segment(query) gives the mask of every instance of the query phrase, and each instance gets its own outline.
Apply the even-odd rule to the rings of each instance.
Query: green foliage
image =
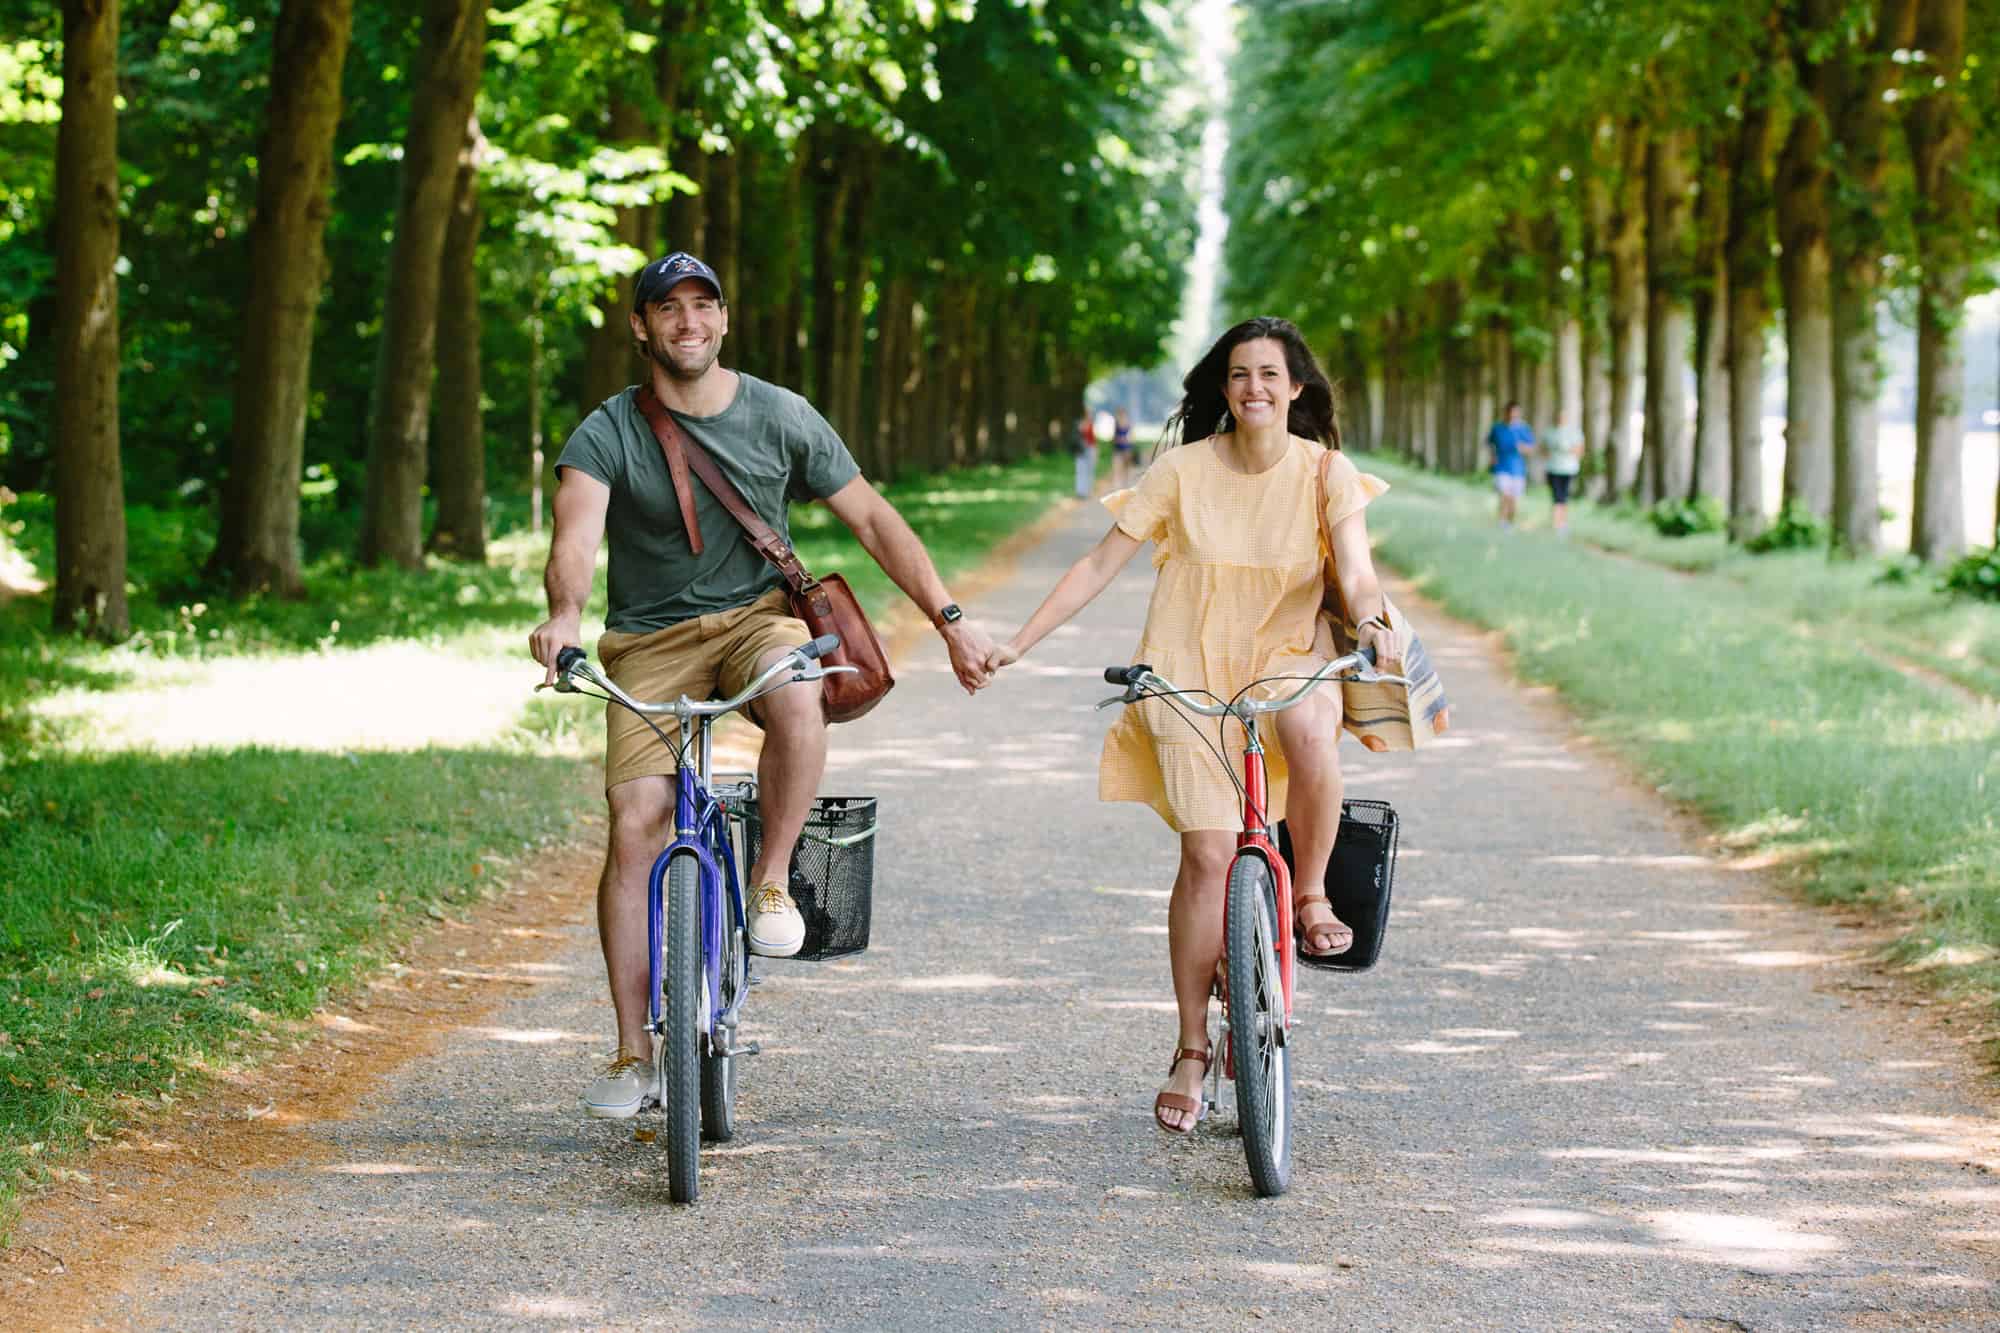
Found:
[[[1755,554],[1802,549],[1823,548],[1829,542],[1830,526],[1826,520],[1816,515],[1800,501],[1788,500],[1782,506],[1779,513],[1765,530],[1744,543],[1744,549]]]
[[[1959,595],[2000,603],[2000,546],[1971,552],[1954,562],[1946,571],[1941,583],[1941,589]]]
[[[1883,561],[1875,577],[1875,583],[1886,586],[1912,586],[1918,583],[1926,568],[1922,560],[1912,555],[1906,554]]]
[[[1669,537],[1681,537],[1724,530],[1727,525],[1727,512],[1720,502],[1709,496],[1700,496],[1692,500],[1680,499],[1660,500],[1645,512],[1646,519],[1659,534]]]

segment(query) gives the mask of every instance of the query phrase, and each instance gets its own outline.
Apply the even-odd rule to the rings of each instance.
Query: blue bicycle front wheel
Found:
[[[704,990],[699,861],[692,851],[671,857],[665,878],[666,922],[662,972],[661,1094],[665,1113],[670,1195],[676,1203],[694,1203],[699,1193],[699,1167],[702,1034],[707,1000]]]

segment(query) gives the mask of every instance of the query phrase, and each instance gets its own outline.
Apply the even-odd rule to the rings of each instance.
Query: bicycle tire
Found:
[[[663,946],[662,987],[661,1095],[665,1110],[670,1196],[675,1203],[693,1203],[699,1195],[700,1089],[704,992],[702,964],[700,861],[688,851],[670,859],[666,875],[666,936]]]
[[[737,1087],[737,1060],[735,1056],[716,1053],[712,1040],[704,1046],[700,1067],[701,1135],[704,1140],[718,1143],[729,1142],[734,1136]],[[718,1008],[725,1011],[747,983],[745,949],[740,923],[726,919],[722,933],[722,956],[719,971],[722,981],[722,994]],[[728,917],[734,915],[727,892],[719,895],[722,910]]]
[[[1276,950],[1275,879],[1261,855],[1239,854],[1230,867],[1225,923],[1225,947],[1228,963],[1229,1025],[1239,1126],[1253,1186],[1259,1197],[1274,1197],[1289,1188],[1292,1168],[1292,1085],[1288,1046],[1283,1039],[1284,1003]]]

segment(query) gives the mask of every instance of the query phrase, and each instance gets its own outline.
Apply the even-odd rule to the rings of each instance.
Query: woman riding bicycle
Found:
[[[1259,680],[1310,675],[1336,656],[1318,621],[1325,569],[1316,510],[1321,460],[1333,450],[1326,476],[1327,511],[1342,599],[1359,626],[1358,640],[1387,671],[1403,661],[1404,635],[1387,624],[1361,510],[1388,487],[1341,456],[1332,389],[1294,325],[1283,319],[1259,316],[1230,328],[1184,378],[1184,397],[1161,438],[1178,431],[1181,447],[1162,449],[1136,487],[1104,497],[1118,519],[1094,549],[1069,569],[1019,632],[987,657],[989,671],[1011,664],[1094,599],[1146,541],[1154,541],[1157,578],[1136,658],[1184,686],[1229,699]],[[1169,948],[1179,1019],[1179,1042],[1154,1115],[1164,1130],[1187,1133],[1201,1117],[1209,999],[1222,949],[1224,886],[1242,823],[1242,805],[1230,768],[1168,700],[1152,699],[1125,710],[1106,738],[1100,769],[1100,799],[1146,802],[1180,835],[1180,859],[1169,908]],[[1275,718],[1279,746],[1269,753],[1269,820],[1288,817],[1296,860],[1294,913],[1305,953],[1342,953],[1353,940],[1320,891],[1339,825],[1342,787],[1337,751],[1341,720],[1339,690],[1322,689]],[[1252,697],[1269,698],[1297,687],[1282,680],[1254,687]],[[1231,723],[1228,752],[1241,753],[1243,733]]]

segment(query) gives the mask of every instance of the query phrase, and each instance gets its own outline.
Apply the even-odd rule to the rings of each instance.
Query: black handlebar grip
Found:
[[[1107,683],[1123,686],[1130,686],[1142,673],[1151,672],[1151,664],[1135,664],[1128,667],[1110,667],[1105,670],[1104,678]]]
[[[559,673],[567,674],[577,665],[588,658],[584,650],[576,646],[566,646],[559,651],[556,661],[556,668]]]
[[[1375,650],[1371,647],[1358,647],[1356,655],[1362,658],[1366,665],[1371,668],[1376,665],[1377,659]]]
[[[829,633],[816,638],[802,648],[802,654],[808,659],[818,659],[838,648],[841,641],[839,634]]]

